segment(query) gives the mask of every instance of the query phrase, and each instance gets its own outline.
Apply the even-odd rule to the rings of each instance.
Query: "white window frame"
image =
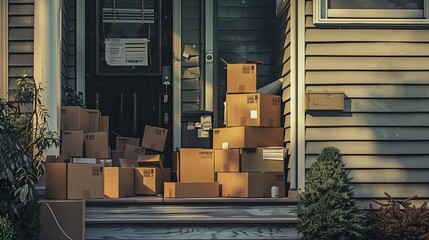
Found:
[[[366,25],[396,25],[400,26],[401,25],[424,26],[429,24],[429,0],[424,0],[424,10],[394,9],[328,9],[328,0],[313,0],[313,17],[315,25],[349,25],[353,26]]]

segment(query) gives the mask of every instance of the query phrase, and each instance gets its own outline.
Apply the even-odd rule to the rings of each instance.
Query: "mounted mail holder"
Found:
[[[344,92],[331,92],[327,91],[319,92],[308,91],[307,93],[306,91],[306,100],[305,104],[306,108],[307,111],[326,110],[343,111],[344,109],[344,100],[345,96]]]

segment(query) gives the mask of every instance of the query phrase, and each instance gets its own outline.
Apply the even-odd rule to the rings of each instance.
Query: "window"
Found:
[[[429,24],[428,13],[428,4],[429,0],[314,0],[314,23],[317,24],[374,24],[376,25],[389,24],[404,25],[402,24],[418,25]]]

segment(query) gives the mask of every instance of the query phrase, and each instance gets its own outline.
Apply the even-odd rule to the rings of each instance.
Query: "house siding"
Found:
[[[396,197],[406,197],[417,194],[421,198],[429,198],[429,117],[429,29],[415,29],[403,27],[398,29],[387,28],[318,28],[313,25],[313,1],[306,1],[305,58],[305,85],[307,91],[343,91],[346,95],[344,112],[307,112],[305,120],[306,158],[304,162],[307,170],[324,147],[331,146],[339,148],[343,155],[346,167],[350,170],[355,196],[364,202],[371,198],[385,198],[384,191]]]

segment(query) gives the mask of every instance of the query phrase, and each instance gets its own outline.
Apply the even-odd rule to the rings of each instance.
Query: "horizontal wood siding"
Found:
[[[313,23],[313,1],[306,0],[306,15],[305,82],[307,91],[340,91],[345,93],[345,112],[333,112],[325,111],[307,112],[305,121],[306,125],[306,169],[310,168],[323,148],[329,146],[338,147],[343,154],[345,163],[353,180],[355,196],[363,200],[373,198],[385,198],[384,191],[396,197],[405,197],[416,194],[423,199],[429,198],[429,61],[429,29],[395,28],[316,28]]]
[[[258,88],[274,81],[274,70],[278,62],[273,60],[273,49],[275,25],[275,0],[269,0],[262,1],[252,0],[240,1],[234,0],[218,0],[217,28],[217,41],[218,57],[230,63],[241,63],[250,60],[257,60],[265,63],[257,68],[257,86]],[[226,71],[223,63],[219,61],[218,68],[214,71],[218,70],[218,118],[220,124],[224,121],[224,103],[226,99]]]

